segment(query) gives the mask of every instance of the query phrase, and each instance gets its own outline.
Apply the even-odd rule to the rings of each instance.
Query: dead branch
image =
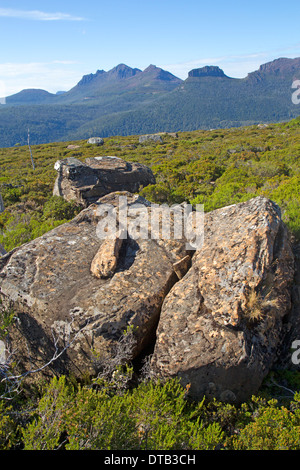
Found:
[[[10,352],[6,358],[4,363],[0,363],[0,376],[1,380],[0,383],[4,383],[5,387],[4,392],[0,395],[0,399],[4,399],[11,400],[16,394],[20,393],[21,386],[25,378],[31,375],[41,372],[52,365],[56,361],[72,346],[87,326],[89,322],[87,321],[85,325],[79,329],[72,339],[71,338],[72,325],[74,321],[74,317],[69,324],[69,333],[64,345],[61,349],[59,346],[61,340],[60,336],[56,337],[52,329],[52,334],[54,349],[53,357],[40,367],[30,369],[23,373],[15,376],[12,371],[12,363],[16,355],[16,351]],[[30,356],[29,349],[28,347],[29,360],[32,362]]]

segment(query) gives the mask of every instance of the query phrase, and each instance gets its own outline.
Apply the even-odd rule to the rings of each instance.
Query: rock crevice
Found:
[[[99,239],[99,229],[106,220],[100,210],[105,203],[117,208],[119,195],[127,196],[129,207],[138,207],[147,212],[155,210],[148,201],[135,194],[114,192],[103,197],[90,205],[71,221],[20,247],[0,259],[0,294],[3,299],[12,301],[23,326],[23,333],[11,332],[12,344],[18,344],[18,359],[23,368],[28,367],[25,358],[28,345],[33,344],[36,363],[42,364],[52,351],[47,345],[56,333],[66,332],[62,336],[76,337],[57,366],[59,373],[72,373],[76,376],[86,372],[96,374],[99,363],[110,360],[113,348],[128,326],[134,328],[136,341],[131,359],[138,358],[148,347],[152,347],[151,373],[163,377],[180,377],[184,385],[190,384],[190,395],[197,399],[204,395],[239,402],[247,399],[258,390],[265,376],[275,363],[293,325],[299,331],[299,314],[292,308],[292,290],[294,274],[294,258],[287,230],[281,219],[278,206],[268,199],[260,197],[205,214],[203,245],[194,251],[189,250],[185,236],[179,239],[132,237],[119,231],[114,239]],[[129,222],[138,221],[137,211],[129,215]],[[124,228],[120,222],[118,229]]]

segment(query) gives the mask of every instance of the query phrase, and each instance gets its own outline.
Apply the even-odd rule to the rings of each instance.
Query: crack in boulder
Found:
[[[29,366],[25,359],[28,345],[34,344],[35,361],[47,360],[52,350],[46,345],[52,340],[53,326],[58,325],[73,336],[79,333],[77,342],[70,345],[58,367],[59,373],[73,373],[77,378],[83,373],[97,374],[95,355],[103,361],[110,361],[112,351],[127,327],[133,327],[136,341],[131,359],[136,360],[150,348],[153,353],[150,365],[151,373],[163,377],[179,377],[184,385],[190,384],[189,393],[196,400],[205,395],[237,402],[246,400],[257,391],[267,373],[275,362],[286,338],[287,325],[299,325],[299,314],[291,308],[294,273],[294,258],[287,230],[281,219],[278,206],[268,199],[260,197],[205,214],[203,247],[191,251],[184,236],[179,239],[166,239],[156,233],[154,238],[132,238],[129,232],[124,239],[120,232],[114,240],[99,239],[97,225],[103,223],[103,214],[99,216],[99,210],[105,203],[117,207],[119,195],[126,195],[130,207],[142,207],[144,211],[153,210],[150,203],[139,196],[126,192],[115,192],[107,195],[90,205],[71,221],[16,249],[0,258],[0,296],[8,301],[13,301],[17,316],[36,327],[24,328],[23,335],[12,330],[11,337],[12,344],[18,344],[17,360],[23,369]],[[256,318],[253,313],[254,301],[249,309],[249,294],[252,290],[263,305],[270,304]],[[38,266],[33,279],[31,275],[32,269],[24,269],[20,278],[18,267],[24,263],[29,268],[31,264]],[[138,220],[138,216],[130,215],[129,222]]]

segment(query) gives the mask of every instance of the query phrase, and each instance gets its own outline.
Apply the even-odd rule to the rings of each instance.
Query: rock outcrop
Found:
[[[189,77],[215,77],[228,78],[224,73],[224,71],[217,66],[207,66],[200,68],[189,71],[188,76]]]
[[[140,216],[145,219],[151,205],[143,198],[129,193],[111,193],[85,209],[71,221],[20,247],[0,258],[0,295],[6,304],[12,302],[18,319],[11,334],[11,347],[16,353],[16,360],[25,371],[32,367],[27,357],[29,351],[36,368],[48,362],[55,353],[54,338],[60,338],[58,345],[60,351],[76,337],[76,341],[69,345],[64,355],[51,364],[56,373],[72,373],[79,378],[86,373],[96,374],[100,363],[110,360],[111,350],[129,325],[134,327],[137,344],[132,352],[132,357],[136,356],[153,340],[163,300],[178,278],[174,267],[180,260],[185,259],[180,271],[182,276],[188,267],[185,239],[171,240],[137,237],[131,236]],[[117,222],[121,223],[119,204],[120,196],[127,198],[128,210],[128,230],[126,235],[119,226],[116,239],[102,239],[99,234],[108,222],[107,209],[112,209]]]
[[[190,384],[190,394],[195,398],[206,396],[228,401],[240,402],[247,399],[258,390],[264,378],[277,359],[291,306],[291,289],[294,272],[294,260],[287,231],[281,219],[279,207],[267,199],[259,197],[246,202],[214,211],[205,216],[204,246],[193,256],[191,268],[182,280],[173,287],[163,303],[157,334],[157,339],[152,362],[152,370],[163,376],[179,376],[184,384]]]
[[[67,345],[65,352],[43,372],[71,373],[80,378],[87,373],[96,374],[104,361],[110,361],[113,349],[128,327],[134,327],[136,341],[131,358],[135,358],[151,344],[154,349],[151,364],[152,373],[165,377],[179,376],[185,386],[189,384],[189,393],[193,398],[212,397],[237,403],[247,399],[258,390],[264,378],[280,355],[288,332],[299,326],[299,314],[291,306],[291,296],[294,271],[294,259],[287,230],[281,219],[279,207],[269,200],[262,197],[204,214],[204,244],[191,254],[184,232],[181,238],[168,238],[154,230],[150,237],[145,235],[145,225],[140,231],[137,225],[157,212],[159,220],[163,221],[165,206],[154,206],[140,196],[125,192],[106,195],[85,209],[71,221],[16,249],[0,258],[0,296],[5,304],[13,304],[17,319],[10,334],[10,349],[16,352],[16,362],[22,371],[42,366]],[[127,226],[121,213],[120,196],[127,198]],[[170,218],[172,232],[179,218]],[[115,236],[110,236],[115,222]],[[177,209],[184,210],[184,204]]]
[[[104,144],[104,139],[100,137],[92,137],[88,139],[87,143],[92,145],[96,145],[99,146]]]
[[[70,201],[74,201],[85,207],[95,202],[101,197],[107,194],[117,191],[128,191],[132,193],[138,192],[139,188],[155,183],[155,179],[151,169],[144,165],[137,163],[132,163],[126,162],[119,158],[112,156],[104,156],[102,157],[87,158],[84,163],[74,157],[70,157],[56,162],[55,167],[58,173],[54,186],[53,195],[61,196]]]

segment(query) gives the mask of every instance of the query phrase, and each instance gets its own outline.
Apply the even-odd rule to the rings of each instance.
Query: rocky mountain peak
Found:
[[[89,84],[92,82],[99,81],[99,78],[101,81],[114,80],[120,80],[128,78],[133,76],[141,72],[141,70],[136,68],[132,68],[124,64],[120,64],[107,72],[103,70],[97,70],[96,74],[91,73],[82,77],[78,84],[80,86]]]
[[[180,83],[182,80],[165,70],[152,64],[150,64],[143,72],[144,75],[146,75],[150,76],[155,79],[165,81],[169,81],[176,82]]]
[[[132,68],[123,63],[118,65],[106,73],[111,77],[114,77],[120,79],[125,79],[135,75],[142,72],[141,71],[141,70],[137,68]]]
[[[300,63],[300,58],[291,59],[289,58],[279,58],[269,62],[261,65],[257,71],[252,72],[248,74],[247,79],[252,81],[257,82],[273,77],[280,77],[280,78],[293,80],[294,79],[298,79],[299,75]]]
[[[77,85],[80,86],[85,85],[91,82],[96,78],[105,74],[105,71],[103,70],[97,70],[97,71],[94,75],[93,73],[85,75],[82,78],[78,83]]]
[[[217,66],[206,66],[204,67],[191,70],[188,74],[188,77],[226,77],[223,70],[221,69]]]
[[[259,67],[259,72],[274,73],[284,73],[291,70],[295,70],[299,71],[300,63],[300,58],[296,59],[284,58],[279,58],[270,62],[263,64]]]
[[[144,70],[145,73],[158,71],[163,69],[158,68],[156,65],[151,64]]]

